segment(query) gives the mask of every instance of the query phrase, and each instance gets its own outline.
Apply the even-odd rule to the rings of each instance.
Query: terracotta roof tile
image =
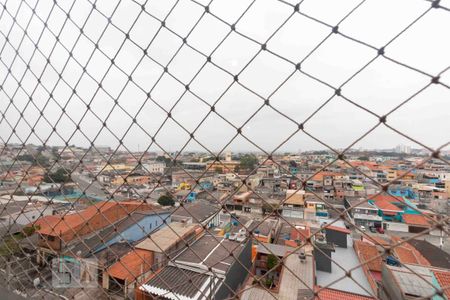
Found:
[[[116,205],[116,202],[102,202],[97,204],[90,206],[82,211],[76,212],[69,214],[63,216],[57,215],[48,216],[41,218],[35,222],[35,225],[39,225],[40,229],[36,231],[42,234],[55,235],[63,234],[71,230],[75,230],[98,213],[104,212]]]
[[[300,228],[292,228],[290,234],[290,239],[293,240],[297,240],[304,241],[309,237],[311,236],[311,232],[309,228],[310,227],[308,227],[304,229]]]
[[[392,247],[395,254],[402,263],[408,263],[422,265],[427,266],[431,266],[431,265],[425,257],[416,249],[412,245],[408,243],[404,243],[400,245],[396,246],[395,244],[396,244],[402,241],[399,237],[397,237],[393,236],[392,239],[394,243]]]
[[[108,274],[113,277],[124,280],[126,279],[129,282],[133,281],[139,276],[147,272],[151,269],[151,265],[153,261],[152,257],[153,255],[151,251],[140,249],[136,249],[131,251],[122,257],[107,270]]]
[[[397,212],[403,211],[400,208],[388,201],[384,200],[374,200],[374,203],[380,210],[385,211],[385,210]]]
[[[440,286],[440,287],[444,289],[444,293],[448,300],[449,298],[450,300],[450,272],[438,271],[434,271],[434,274]]]
[[[419,214],[420,215],[412,214],[404,214],[403,217],[403,219],[406,224],[413,225],[417,225],[421,226],[430,227],[430,223],[428,219],[424,216]]]
[[[355,242],[354,240],[354,246],[357,254],[362,264],[366,264],[369,270],[372,271],[376,271],[381,272],[382,260],[381,256],[376,258],[377,259],[372,259],[375,257],[379,255],[379,253],[376,247],[376,246],[366,242],[356,240]]]
[[[404,202],[404,201],[403,197],[384,194],[377,194],[379,195],[374,195],[368,196],[369,201],[370,200],[379,201],[384,201],[392,203],[393,202]]]
[[[367,240],[375,245],[388,246],[391,244],[390,241],[388,241],[383,238],[378,236],[374,236],[366,235],[365,237],[364,235],[364,240]]]
[[[330,225],[331,226],[327,226],[325,227],[326,231],[327,229],[340,232],[347,234],[349,234],[352,232],[346,228]]]
[[[343,291],[333,289],[329,288],[326,288],[318,292],[318,297],[314,298],[317,300],[338,300],[336,299],[343,300],[369,300],[374,299],[376,298],[361,295]]]
[[[140,202],[134,201],[126,202],[102,201],[83,210],[71,214],[63,215],[53,215],[42,217],[31,225],[40,226],[40,229],[36,231],[41,234],[57,236],[61,236],[67,233],[75,234],[78,230],[80,228],[86,224],[95,216],[100,213],[105,221],[105,223],[113,223],[118,220],[118,217],[123,216],[128,212],[136,210],[148,210],[155,209],[150,205],[144,205]],[[113,214],[107,214],[106,212],[112,209],[118,210]],[[99,229],[100,228],[93,226],[92,224],[92,230]]]

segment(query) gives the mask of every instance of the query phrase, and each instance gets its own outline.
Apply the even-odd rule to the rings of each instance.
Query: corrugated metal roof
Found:
[[[208,275],[204,273],[199,273],[194,271],[172,266],[167,266],[150,279],[147,283],[141,286],[141,289],[147,291],[149,294],[156,295],[163,298],[177,300],[204,299],[210,295],[211,291],[215,291],[220,279]]]

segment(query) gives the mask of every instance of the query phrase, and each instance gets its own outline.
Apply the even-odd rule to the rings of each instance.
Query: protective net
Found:
[[[0,179],[0,255],[2,294],[33,299],[388,299],[450,299],[450,268],[447,204],[450,188],[449,144],[450,48],[447,37],[450,26],[450,4],[443,1],[372,1],[192,0],[21,0],[3,0],[0,10],[0,136],[1,140]]]

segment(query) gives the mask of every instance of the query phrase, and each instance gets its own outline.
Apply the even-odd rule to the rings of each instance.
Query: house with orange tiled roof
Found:
[[[397,170],[397,176],[402,178],[402,180],[414,180],[416,176],[416,174],[412,172],[414,171]]]
[[[375,247],[381,247],[385,248],[389,247],[392,248],[392,254],[400,263],[405,264],[405,263],[412,264],[427,266],[431,265],[429,261],[424,257],[420,251],[415,248],[412,244],[402,240],[400,237],[392,235],[388,236],[386,235],[383,239],[379,237],[375,236],[369,236],[365,237],[362,241],[364,243],[373,245]],[[358,241],[359,245],[362,243]]]
[[[312,179],[310,180],[322,182],[325,179],[323,178],[329,176],[332,177],[340,177],[344,175],[345,174],[335,172],[323,171],[322,171],[313,175]]]
[[[374,245],[378,245],[383,247],[387,247],[391,245],[391,241],[389,236],[387,235],[386,234],[387,239],[379,236],[373,235],[365,235],[367,236],[363,236],[362,240],[366,242],[368,242]]]
[[[307,189],[311,190],[315,190],[317,191],[321,190],[325,187],[330,187],[333,185],[333,181],[336,179],[342,179],[345,175],[342,173],[327,171],[319,171],[319,172],[309,175],[308,178],[303,178],[303,179],[307,180]]]
[[[403,197],[388,195],[379,194],[372,196],[368,196],[368,202],[378,208],[378,215],[382,217],[386,221],[396,221],[401,222],[401,216],[403,213],[403,209],[397,204],[403,203],[404,201]]]
[[[153,272],[167,265],[169,258],[165,255],[170,254],[172,258],[177,254],[184,249],[186,242],[193,242],[202,232],[202,227],[198,224],[190,224],[174,222],[161,229],[153,233],[146,238],[140,241],[132,250],[108,267],[103,274],[102,279],[102,284],[103,288],[116,291],[122,290],[126,298],[129,291],[133,290],[138,282],[142,279],[147,277]]]
[[[432,225],[432,221],[430,217],[426,217],[425,215],[421,214],[404,214],[402,217],[404,223],[406,223],[409,227],[409,231],[412,232],[420,232],[430,228]]]
[[[147,276],[151,273],[153,266],[153,252],[141,249],[134,249],[121,257],[118,261],[108,268],[107,273],[104,273],[102,278],[104,287],[114,290],[123,289],[126,298],[128,288],[134,288],[134,286],[128,286],[132,283]],[[107,280],[108,284],[104,284]],[[109,278],[115,278],[112,280]]]
[[[412,245],[407,242],[403,242],[403,240],[396,236],[391,236],[392,243],[391,247],[393,248],[393,253],[395,256],[401,263],[406,264],[406,263],[420,265],[429,266],[431,265],[425,257]]]
[[[368,202],[378,208],[378,214],[383,220],[383,225],[384,229],[416,233],[429,229],[432,224],[433,216],[431,215],[428,216],[426,212],[417,208],[417,206],[408,199],[402,196],[395,196],[388,194],[379,194],[381,195],[368,196]]]
[[[376,194],[378,195],[368,196],[368,201],[379,209],[379,215],[382,217],[384,221],[393,222],[400,222],[404,223],[403,215],[420,215],[421,211],[418,210],[417,206],[408,199],[402,196],[395,196],[388,194]]]
[[[365,275],[371,287],[375,294],[377,293],[377,287],[379,282],[381,282],[381,270],[383,262],[379,252],[377,246],[373,244],[368,242],[355,240],[353,246],[360,262]]]
[[[294,247],[301,244],[306,243],[309,237],[310,239],[311,235],[311,230],[309,226],[303,226],[305,227],[297,226],[295,228],[291,228],[289,239],[290,240],[286,240],[286,242],[290,241],[295,243],[286,243],[286,245],[289,244],[289,246],[293,246]]]
[[[376,162],[370,161],[351,161],[350,164],[351,166],[356,167],[363,166],[369,169],[373,169],[378,167],[380,165]]]
[[[51,215],[40,218],[31,224],[37,228],[36,233],[38,237],[37,247],[38,245],[37,258],[38,263],[44,263],[47,258],[53,257],[65,249],[65,248],[72,240],[79,240],[83,237],[109,226],[124,218],[133,212],[142,212],[154,210],[155,206],[136,201],[125,201],[121,202],[109,201],[102,201],[81,211],[60,215]]]

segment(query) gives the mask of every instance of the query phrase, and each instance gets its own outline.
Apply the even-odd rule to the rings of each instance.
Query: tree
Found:
[[[60,168],[55,172],[51,173],[47,173],[44,177],[44,181],[47,182],[52,183],[50,182],[59,183],[65,183],[71,181],[70,173],[66,170],[64,168]]]
[[[34,165],[36,165],[44,167],[48,167],[50,165],[49,163],[49,159],[41,153],[38,153],[35,158]]]
[[[174,206],[175,204],[175,202],[173,198],[169,195],[161,195],[157,201],[161,206]]]
[[[258,162],[258,158],[253,154],[246,154],[240,157],[240,165],[241,169],[254,170]]]
[[[279,206],[276,204],[272,204],[265,202],[262,205],[262,211],[263,215],[268,214],[270,214],[274,212],[275,211],[279,210]]]
[[[29,236],[30,236],[35,233],[35,231],[40,229],[40,226],[38,225],[31,225],[33,226],[25,227],[23,228],[23,232],[24,236],[28,237]]]
[[[34,157],[32,155],[28,154],[22,154],[24,155],[19,155],[15,158],[18,160],[23,161],[27,161],[33,163],[34,161]]]
[[[276,266],[278,265],[278,259],[279,261],[278,257],[273,254],[269,254],[267,257],[267,269],[270,270]]]
[[[61,158],[61,156],[59,152],[58,147],[54,146],[56,147],[52,147],[52,150],[51,150],[54,157],[54,158],[59,159]]]
[[[358,160],[363,161],[369,161],[369,157],[367,156],[362,156],[358,158]]]
[[[34,165],[43,166],[47,166],[49,165],[49,161],[47,157],[46,157],[40,153],[38,153],[38,154],[34,156],[30,154],[26,154],[20,155],[17,156],[16,159],[22,161],[27,161],[33,164]]]

